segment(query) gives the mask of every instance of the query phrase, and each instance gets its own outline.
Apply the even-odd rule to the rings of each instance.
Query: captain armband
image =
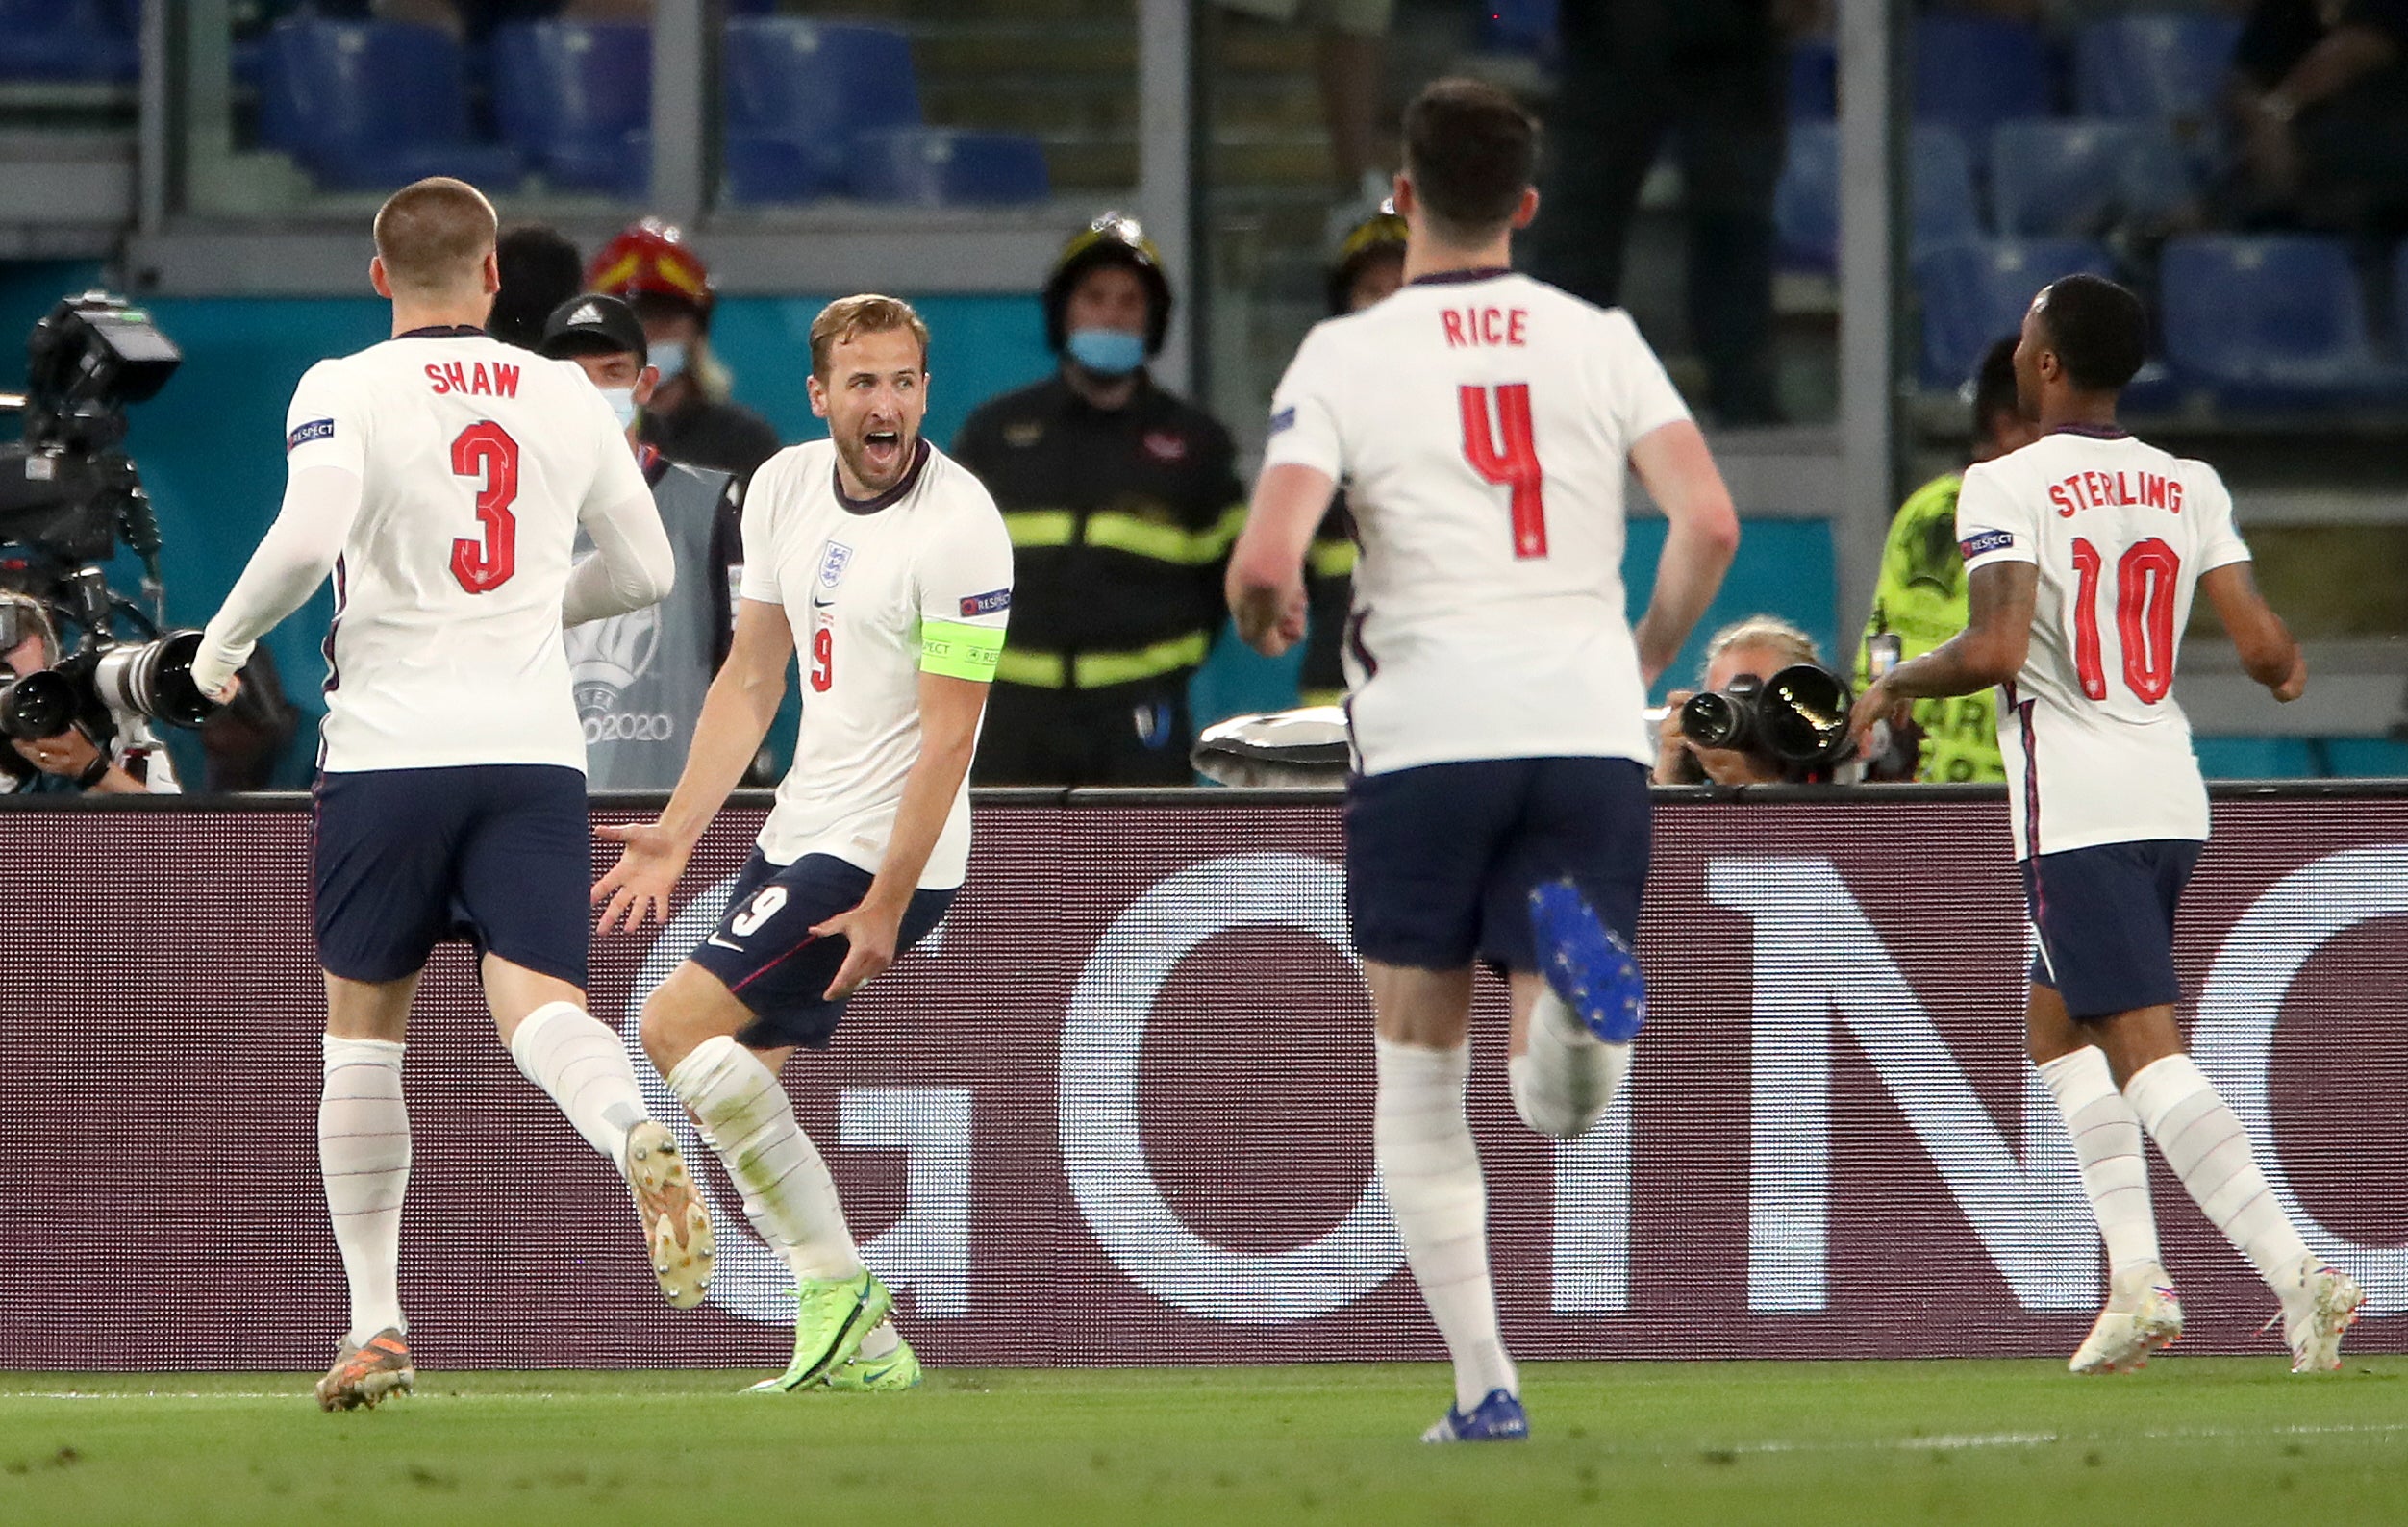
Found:
[[[978,682],[992,681],[1003,646],[1005,634],[1001,628],[940,620],[926,620],[921,627],[920,671]]]

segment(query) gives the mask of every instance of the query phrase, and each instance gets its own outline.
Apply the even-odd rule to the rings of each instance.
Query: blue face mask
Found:
[[[600,389],[623,431],[634,427],[638,411],[633,388],[605,388]]]
[[[665,383],[684,373],[687,365],[687,347],[683,341],[655,341],[648,346],[648,363],[659,369],[659,382]]]
[[[1101,329],[1081,329],[1068,334],[1065,348],[1073,361],[1088,371],[1106,377],[1124,376],[1138,369],[1145,362],[1145,342],[1143,337],[1118,330]]]

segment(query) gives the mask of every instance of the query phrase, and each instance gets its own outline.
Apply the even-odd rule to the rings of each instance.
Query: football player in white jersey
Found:
[[[1345,649],[1354,764],[1346,814],[1350,919],[1377,1013],[1374,1155],[1415,1273],[1454,1361],[1455,1403],[1426,1440],[1511,1439],[1527,1435],[1517,1372],[1501,1342],[1486,1248],[1484,1183],[1464,1103],[1474,960],[1502,966],[1511,976],[1511,1089],[1524,1121],[1559,1139],[1584,1134],[1618,1088],[1644,1008],[1632,953],[1650,840],[1643,697],[1711,600],[1737,546],[1738,521],[1702,436],[1631,320],[1510,271],[1510,236],[1536,214],[1537,125],[1501,91],[1459,79],[1431,85],[1409,109],[1395,205],[1407,221],[1406,286],[1374,307],[1321,323],[1306,338],[1276,393],[1264,467],[1229,575],[1229,599],[1244,639],[1274,655],[1305,635],[1303,558],[1335,488],[1345,487],[1361,547]],[[1621,580],[1626,463],[1671,521],[1650,605],[1633,631]]]
[[[2257,591],[2227,491],[2212,467],[2144,444],[2117,424],[2117,397],[2145,359],[2145,314],[2135,295],[2103,278],[2076,274],[2042,289],[2028,311],[2014,358],[2020,406],[2044,433],[2035,443],[1967,470],[1956,517],[1969,576],[1969,624],[1962,635],[1879,679],[1857,703],[1860,731],[1912,700],[1967,694],[1995,684],[2015,841],[2037,941],[2027,1021],[2028,1051],[2062,1109],[2110,1258],[2110,1292],[2101,1315],[2069,1365],[2079,1373],[2135,1368],[2182,1331],[2182,1309],[2160,1260],[2140,1137],[2145,1130],[2194,1198],[2279,1296],[2295,1373],[2337,1369],[2340,1339],[2365,1298],[2356,1281],[2311,1252],[2258,1169],[2245,1128],[2182,1048],[2172,942],[2178,899],[2210,832],[2209,805],[2183,712],[2170,691],[2195,592],[2204,592],[2254,679],[2286,703],[2303,692],[2307,671],[2297,642]]]
[[[709,691],[685,769],[665,811],[655,823],[605,832],[628,846],[593,889],[605,930],[661,916],[692,848],[757,751],[782,702],[788,661],[798,656],[807,687],[792,764],[720,922],[645,1002],[642,1036],[660,1073],[704,1127],[743,1196],[746,1216],[794,1272],[797,1338],[790,1366],[756,1389],[902,1389],[919,1382],[919,1363],[889,1320],[890,1291],[862,1263],[825,1164],[802,1130],[776,1074],[796,1047],[825,1048],[853,991],[935,929],[964,880],[970,838],[967,773],[1012,597],[1012,549],[1000,513],[977,479],[923,439],[928,330],[906,302],[865,294],[830,304],[812,324],[810,395],[832,437],[776,454],[753,477],[743,512],[744,568],[733,649]]]
[[[337,588],[314,824],[314,923],[329,998],[319,1146],[326,1194],[350,1287],[351,1327],[316,1394],[328,1410],[371,1405],[414,1378],[396,1285],[400,1210],[410,1168],[410,1131],[401,1090],[403,1038],[419,971],[437,940],[465,931],[477,948],[488,1003],[514,1060],[628,1180],[664,1293],[681,1307],[699,1303],[711,1267],[710,1226],[667,1131],[646,1116],[626,1045],[585,1011],[589,859],[582,737],[563,648],[562,627],[655,603],[671,586],[670,548],[611,411],[580,368],[501,344],[481,332],[497,283],[494,211],[471,186],[438,177],[396,191],[377,214],[371,282],[392,303],[392,339],[310,368],[295,391],[287,426],[288,483],[281,512],[204,637],[193,678],[224,694],[257,640],[334,574]],[[570,543],[582,524],[601,553],[571,573]]]

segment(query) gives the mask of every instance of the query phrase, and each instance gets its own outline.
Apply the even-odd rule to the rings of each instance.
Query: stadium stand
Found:
[[[934,207],[1042,203],[1050,193],[1046,163],[1039,141],[1023,135],[925,127],[907,127],[857,134],[852,139],[848,184],[852,194],[864,201]]]
[[[555,188],[641,197],[648,190],[652,57],[649,28],[640,25],[548,21],[497,28],[491,44],[495,113],[504,136]]]
[[[1775,219],[1783,262],[1793,268],[1828,271],[1836,264],[1839,238],[1840,150],[1837,127],[1829,122],[1792,122],[1787,157],[1775,196]],[[1962,139],[1952,128],[1919,123],[1914,130],[1910,167],[1913,201],[1913,241],[1918,248],[1979,237],[1982,230],[1973,186],[1971,160]]]
[[[2115,266],[2104,245],[2070,238],[2001,238],[1967,240],[1921,251],[1913,263],[1922,309],[1922,376],[1929,386],[1952,388],[1969,375],[1984,350],[1997,338],[2017,332],[2038,288],[2061,276],[2076,272],[2112,276]]]
[[[1955,128],[1961,142],[1978,152],[1987,149],[1993,130],[2003,121],[2051,114],[2053,107],[2050,60],[2039,31],[2020,22],[1982,16],[1937,13],[1919,17],[1914,33],[1913,91],[1915,120]]]
[[[1993,222],[2000,235],[2067,238],[2096,237],[2131,221],[2148,222],[2168,218],[2195,194],[2190,170],[2166,126],[2158,122],[2074,118],[2009,120],[1994,128],[1988,158]]]
[[[743,202],[799,201],[844,193],[849,185],[850,138],[857,133],[918,126],[923,118],[908,38],[890,27],[760,16],[730,18],[723,36],[722,63],[727,132],[725,153],[731,195]]]
[[[2345,243],[2338,239],[2300,235],[2191,237],[2168,241],[2160,264],[2165,346],[2178,379],[2234,406],[2302,410],[2335,402],[2395,402],[2408,398],[2408,372],[2376,357],[2363,293]]]
[[[525,164],[515,148],[473,140],[463,51],[448,34],[437,28],[398,22],[356,22],[291,17],[270,30],[261,60],[261,128],[263,140],[292,155],[326,189],[383,190],[432,174],[451,174],[491,190],[514,188],[524,180]]]
[[[138,4],[122,0],[0,0],[0,79],[22,80],[123,82],[135,80],[140,70],[138,37]]]
[[[2170,12],[2161,13],[2131,13],[2094,21],[2080,28],[2074,38],[2074,99],[2085,115],[2166,122],[2187,142],[2201,134],[2213,120],[2242,27],[2238,17],[2204,12]]]

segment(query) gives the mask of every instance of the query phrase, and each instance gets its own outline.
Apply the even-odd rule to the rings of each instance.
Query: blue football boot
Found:
[[[1493,1389],[1467,1414],[1453,1406],[1443,1417],[1421,1436],[1424,1443],[1527,1439],[1528,1426],[1525,1410],[1517,1396],[1504,1389]]]
[[[1597,1039],[1608,1043],[1627,1044],[1642,1031],[1646,1014],[1644,979],[1633,952],[1618,933],[1605,926],[1577,887],[1567,879],[1541,884],[1530,892],[1530,916],[1543,976],[1555,993]]]

